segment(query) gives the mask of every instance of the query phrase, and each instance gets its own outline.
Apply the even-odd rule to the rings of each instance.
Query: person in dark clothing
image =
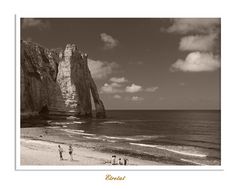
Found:
[[[128,159],[124,158],[124,165],[128,165],[127,164]]]
[[[119,158],[118,163],[119,165],[123,165],[121,158]]]
[[[113,155],[112,158],[112,162],[111,160],[112,165],[116,165],[116,155]]]
[[[63,156],[62,153],[63,155],[63,150],[61,146],[59,145],[58,144],[58,149],[60,157],[60,160],[63,160]]]

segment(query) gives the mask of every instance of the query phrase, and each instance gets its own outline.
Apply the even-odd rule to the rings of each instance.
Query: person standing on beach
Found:
[[[116,165],[116,155],[113,155],[112,158],[112,162],[111,160],[112,165]]]
[[[127,164],[128,159],[124,158],[124,165],[128,165]]]
[[[58,149],[60,157],[60,160],[63,160],[63,155],[62,157],[63,150],[61,146],[59,145],[58,144]]]
[[[71,145],[69,145],[69,150],[70,160],[73,161],[73,149]]]
[[[118,163],[119,165],[123,165],[121,158],[119,158]]]

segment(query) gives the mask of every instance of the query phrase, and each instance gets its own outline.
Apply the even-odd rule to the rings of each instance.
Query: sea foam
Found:
[[[125,124],[125,122],[119,121],[107,121],[100,123],[101,124]]]
[[[84,130],[79,130],[65,129],[59,129],[68,133],[80,135],[92,136],[96,136],[96,134],[84,133]]]
[[[203,158],[207,156],[206,154],[194,153],[189,152],[185,151],[181,151],[170,148],[164,147],[165,146],[155,145],[144,144],[138,143],[129,143],[132,145],[147,147],[156,148],[161,150],[165,150],[171,152],[183,155],[190,156],[200,157]]]

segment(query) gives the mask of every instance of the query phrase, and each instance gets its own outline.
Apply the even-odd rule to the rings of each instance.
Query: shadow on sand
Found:
[[[75,162],[79,162],[81,161],[74,159],[75,160],[66,159],[62,159],[64,160],[59,160],[62,161]]]

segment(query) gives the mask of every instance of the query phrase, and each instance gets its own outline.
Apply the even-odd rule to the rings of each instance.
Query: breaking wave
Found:
[[[100,123],[101,124],[125,124],[125,122],[121,121],[107,121]]]
[[[80,135],[87,136],[96,136],[96,134],[84,133],[84,130],[80,130],[66,129],[60,129],[60,130],[68,133]]]
[[[190,151],[189,153],[189,151],[179,150],[179,147],[175,146],[176,147],[172,146],[174,147],[166,147],[158,145],[140,144],[142,143],[129,143],[132,145],[140,146],[145,147],[156,148],[162,150],[164,150],[178,154],[179,154],[183,155],[188,156],[200,157],[203,158],[208,156],[205,154],[198,153],[194,152],[196,153]]]

